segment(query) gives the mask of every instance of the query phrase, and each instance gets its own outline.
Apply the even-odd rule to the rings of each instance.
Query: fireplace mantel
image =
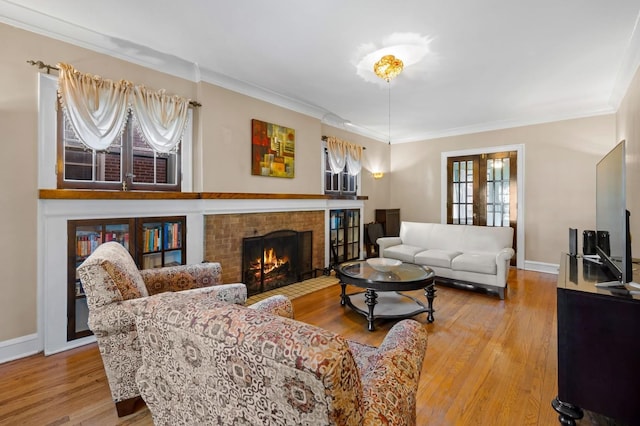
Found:
[[[218,199],[222,200],[227,199],[308,199],[331,200],[367,200],[368,196],[347,196],[316,194],[285,194],[263,193],[241,193],[219,192],[174,192],[152,191],[75,190],[71,189],[39,189],[39,199],[98,199],[107,200],[112,199],[116,200],[131,199],[139,200],[154,199],[158,200],[162,199],[167,200],[188,199],[186,200],[199,199],[209,199],[213,200]]]

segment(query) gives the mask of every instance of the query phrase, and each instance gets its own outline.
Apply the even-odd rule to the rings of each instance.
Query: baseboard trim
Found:
[[[525,261],[525,270],[535,271],[544,273],[548,273],[557,275],[559,272],[559,264],[554,264],[541,262],[531,261]]]
[[[33,355],[42,352],[42,345],[38,336],[38,334],[31,334],[0,342],[0,364]]]

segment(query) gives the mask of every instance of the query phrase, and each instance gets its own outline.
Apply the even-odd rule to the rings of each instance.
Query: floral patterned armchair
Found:
[[[416,424],[416,394],[428,337],[423,325],[413,320],[399,321],[388,333],[380,347],[373,347],[346,340],[338,335],[308,324],[235,305],[224,304],[211,299],[173,300],[160,297],[137,306],[136,318],[143,358],[136,380],[142,396],[151,412],[155,425],[410,425]]]
[[[140,396],[135,379],[135,373],[142,363],[141,354],[133,312],[137,305],[162,294],[165,298],[190,300],[209,299],[229,303],[244,304],[246,300],[246,288],[244,284],[221,284],[222,273],[220,264],[215,262],[144,270],[139,270],[127,249],[115,242],[108,242],[99,246],[77,269],[86,294],[89,311],[89,326],[96,337],[114,402],[119,416],[123,416],[132,413]],[[250,306],[255,309],[264,309],[277,314],[292,317],[294,313],[287,298],[277,296]]]

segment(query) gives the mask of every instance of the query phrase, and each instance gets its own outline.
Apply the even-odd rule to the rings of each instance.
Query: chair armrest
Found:
[[[144,305],[150,297],[141,297],[141,298],[125,300],[94,308],[89,311],[88,325],[91,330],[98,338],[111,335],[130,331],[135,328],[135,318],[134,314],[140,306]]]
[[[235,283],[233,284],[223,284],[210,287],[195,288],[174,293],[177,297],[185,297],[194,299],[212,299],[223,302],[244,305],[247,299],[247,294],[246,285],[241,283]]]
[[[257,302],[253,304],[248,306],[249,308],[264,312],[268,312],[272,314],[287,318],[293,319],[294,317],[293,307],[291,302],[286,296],[282,295],[275,295]]]
[[[165,292],[150,296],[116,302],[92,309],[89,316],[89,327],[97,337],[124,332],[128,332],[135,327],[135,314],[144,306],[155,299],[161,300],[182,298],[201,299],[210,299],[223,302],[243,305],[246,301],[246,286],[240,282],[235,284],[226,284],[210,287],[196,288],[178,292]]]
[[[364,411],[364,424],[380,424],[380,419],[387,419],[387,424],[402,425],[414,425],[416,416],[416,396],[425,353],[427,346],[427,332],[422,324],[414,320],[403,320],[395,325],[388,333],[381,345],[369,357],[370,362],[362,376]],[[386,401],[380,405],[379,401]]]
[[[402,239],[399,237],[381,237],[376,240],[377,245],[378,243],[379,249],[379,257],[384,257],[384,249],[393,246],[402,244]]]
[[[208,263],[203,263],[139,270],[150,295],[156,294],[168,291],[180,291],[194,288],[207,287],[222,284],[222,274],[220,262],[210,262]]]

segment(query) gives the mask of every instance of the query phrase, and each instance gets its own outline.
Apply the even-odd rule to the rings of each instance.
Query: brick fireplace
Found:
[[[312,231],[312,264],[314,269],[322,270],[325,265],[325,210],[301,211],[252,213],[216,214],[204,216],[204,236],[205,242],[204,257],[205,261],[216,261],[221,263],[223,272],[223,283],[243,282],[243,268],[242,261],[243,239],[258,236],[285,229],[301,232]]]

